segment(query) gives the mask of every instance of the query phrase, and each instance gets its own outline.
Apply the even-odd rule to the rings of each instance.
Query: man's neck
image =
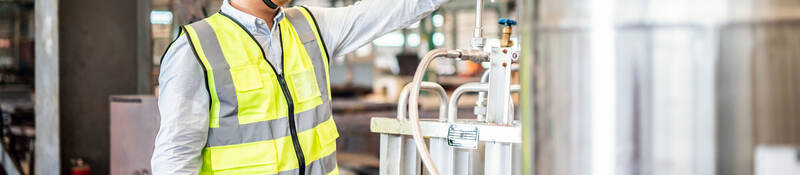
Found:
[[[238,10],[254,16],[263,20],[266,22],[268,27],[272,28],[274,22],[274,18],[278,12],[278,9],[274,9],[270,8],[265,4],[259,0],[230,0],[230,5]]]

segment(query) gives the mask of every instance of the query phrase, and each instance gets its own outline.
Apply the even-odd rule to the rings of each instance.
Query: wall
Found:
[[[89,163],[94,174],[109,174],[109,108],[108,95],[113,94],[137,94],[137,1],[127,0],[61,0],[59,4],[59,11],[60,59],[59,63],[60,73],[60,94],[61,124],[61,163],[64,174],[68,174],[70,159],[80,157]]]

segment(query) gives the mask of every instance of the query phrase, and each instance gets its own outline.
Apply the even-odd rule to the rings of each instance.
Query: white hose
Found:
[[[440,174],[431,157],[428,148],[422,135],[419,120],[419,113],[418,104],[419,92],[421,88],[422,80],[423,76],[426,71],[428,66],[435,58],[445,56],[455,58],[460,56],[460,52],[444,49],[436,49],[427,53],[420,62],[417,68],[411,83],[410,82],[412,88],[409,95],[409,116],[413,139],[423,163],[425,164],[427,169],[431,175],[438,175]]]
[[[421,132],[419,121],[419,111],[418,107],[419,103],[419,94],[422,84],[422,80],[423,76],[426,71],[428,66],[435,58],[439,57],[458,58],[464,60],[469,60],[475,62],[480,62],[487,61],[489,57],[488,53],[486,53],[480,50],[460,50],[436,49],[427,53],[420,62],[417,68],[411,83],[411,90],[409,96],[409,108],[408,112],[413,138],[419,154],[424,164],[431,175],[441,175],[433,162],[426,144]]]

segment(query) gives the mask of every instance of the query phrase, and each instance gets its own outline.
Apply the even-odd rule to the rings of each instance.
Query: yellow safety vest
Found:
[[[207,144],[202,153],[203,157],[202,174],[338,174],[335,153],[338,134],[331,112],[328,60],[327,52],[312,14],[304,7],[284,8],[286,18],[279,22],[283,73],[279,74],[267,60],[261,47],[249,32],[240,24],[222,12],[213,15],[205,19],[183,27],[181,32],[186,36],[204,70],[210,99],[210,118]]]

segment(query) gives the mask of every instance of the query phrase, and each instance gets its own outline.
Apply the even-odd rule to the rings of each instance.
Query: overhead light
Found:
[[[150,18],[151,25],[152,24],[172,24],[173,15],[172,12],[168,11],[163,11],[153,10],[155,11],[151,11]]]
[[[435,27],[439,27],[443,26],[444,23],[444,19],[443,15],[439,14],[437,14],[433,16],[432,19],[433,24]]]
[[[407,36],[407,43],[409,47],[415,47],[419,46],[421,40],[419,34],[415,33],[412,33]]]
[[[440,46],[444,45],[445,41],[445,35],[439,32],[435,32],[437,33],[434,33],[432,38],[433,40],[434,45],[439,46]]]

